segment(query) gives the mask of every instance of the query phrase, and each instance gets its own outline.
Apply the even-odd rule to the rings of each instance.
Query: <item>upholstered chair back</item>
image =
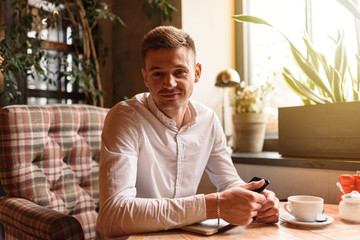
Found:
[[[73,105],[53,104],[55,105],[37,106],[15,105],[0,109],[0,179],[7,196],[27,199],[43,207],[72,216],[78,220],[83,230],[85,239],[96,239],[95,226],[99,203],[98,181],[99,155],[101,144],[101,134],[105,117],[108,110],[103,108],[86,105]],[[5,225],[5,234],[7,230]]]

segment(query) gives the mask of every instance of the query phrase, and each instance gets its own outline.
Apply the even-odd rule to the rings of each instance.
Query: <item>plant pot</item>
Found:
[[[254,113],[243,113],[239,114],[233,114],[234,134],[233,147],[234,151],[243,152],[261,152],[263,148],[265,133],[266,132],[267,116],[266,114]]]
[[[360,159],[360,102],[343,102],[341,103],[319,104],[320,105],[289,107],[279,108],[279,151],[283,156],[318,157],[353,158]]]

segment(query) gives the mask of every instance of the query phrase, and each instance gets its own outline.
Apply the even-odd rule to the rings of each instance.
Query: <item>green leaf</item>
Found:
[[[336,46],[334,58],[334,65],[335,69],[339,70],[340,71],[344,63],[343,61],[345,53],[345,51],[343,43],[343,38],[341,34],[339,37],[339,39],[336,43]]]
[[[284,68],[284,72],[282,74],[284,78],[285,81],[292,90],[298,95],[302,98],[307,97],[297,86],[295,83],[296,80],[290,72],[286,71],[288,69]]]
[[[260,18],[254,16],[246,15],[235,15],[231,17],[236,21],[241,22],[247,22],[256,24],[260,24],[268,26],[272,28],[278,32],[287,40],[289,44],[295,48],[293,44],[287,37],[287,36],[266,21]]]
[[[167,5],[164,5],[163,10],[163,14],[166,16],[168,16],[169,12],[168,11]]]
[[[325,98],[320,96],[306,86],[298,80],[295,79],[295,78],[288,69],[284,68],[284,71],[283,76],[286,82],[297,94],[303,98],[312,100],[313,101],[317,103],[323,104],[324,103],[329,103],[330,101]]]
[[[316,70],[303,56],[297,49],[291,46],[291,51],[296,62],[304,74],[320,88],[327,93],[330,97],[330,98],[334,100],[333,94],[332,93],[324,83],[319,74]]]
[[[344,7],[356,18],[360,20],[360,12],[356,5],[354,5],[354,3],[350,0],[336,0]]]
[[[239,22],[246,22],[258,24],[261,24],[269,26],[273,28],[273,26],[264,20],[260,18],[248,15],[235,15],[233,16],[232,17],[232,18]]]
[[[327,77],[330,87],[331,86],[333,85],[333,74],[328,64],[325,56],[321,53],[319,53],[320,59],[320,61]]]
[[[334,102],[342,102],[343,100],[342,89],[341,78],[340,74],[338,70],[331,66],[330,67],[333,73],[334,79],[332,89],[334,94],[335,100]]]
[[[341,80],[342,80],[344,79],[346,70],[348,65],[347,58],[346,50],[344,44],[344,32],[341,36],[341,34],[339,35],[339,39],[336,44],[337,44],[334,57],[334,66],[339,72],[341,76]],[[343,85],[343,80],[342,82]]]
[[[306,32],[305,31],[303,39],[306,46],[307,51],[309,56],[310,56],[311,60],[312,63],[316,70],[319,70],[319,55],[314,49],[312,45]]]
[[[121,25],[126,26],[125,22],[118,16],[116,16],[116,19]]]

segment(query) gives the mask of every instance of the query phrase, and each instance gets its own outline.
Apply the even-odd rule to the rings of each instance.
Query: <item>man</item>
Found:
[[[190,99],[194,86],[200,79],[202,67],[196,60],[196,54],[194,42],[189,35],[182,30],[169,26],[161,26],[150,31],[143,39],[142,52],[144,60],[143,79],[150,93],[138,94],[129,100],[118,103],[111,109],[106,118],[102,136],[102,147],[100,161],[100,208],[97,225],[97,230],[101,238],[115,237],[138,232],[146,232],[164,230],[179,227],[208,219],[220,217],[230,223],[237,225],[249,225],[255,216],[257,222],[273,223],[278,221],[278,200],[273,192],[265,190],[262,194],[251,191],[264,185],[264,180],[247,184],[242,181],[233,165],[231,157],[226,148],[226,139],[219,121],[214,112],[204,105]],[[196,195],[197,188],[204,170],[209,174],[219,193]]]

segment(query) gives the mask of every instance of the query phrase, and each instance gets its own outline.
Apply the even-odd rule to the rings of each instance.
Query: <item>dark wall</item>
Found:
[[[142,7],[143,0],[132,0],[130,1],[115,1],[112,7],[115,14],[119,15],[126,24],[125,27],[119,24],[111,24],[104,22],[102,25],[103,47],[107,46],[109,49],[106,66],[102,69],[103,79],[103,87],[106,92],[105,101],[105,106],[110,107],[127,97],[130,98],[136,94],[147,90],[142,79],[141,70],[143,63],[140,50],[142,38],[150,29],[160,25],[173,25],[177,27],[181,27],[181,0],[168,1],[178,9],[172,15],[172,22],[164,21],[160,14],[153,15],[151,19],[148,18],[146,12]]]

